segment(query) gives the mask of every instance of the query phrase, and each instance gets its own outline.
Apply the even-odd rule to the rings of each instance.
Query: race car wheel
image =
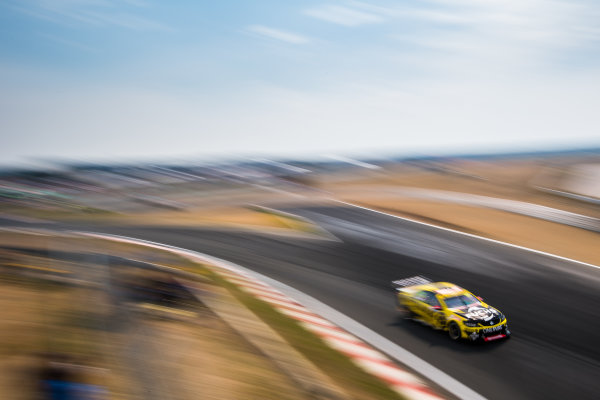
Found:
[[[456,340],[460,339],[461,335],[461,331],[459,326],[455,321],[454,323],[453,321],[449,323],[448,328],[449,335],[452,340]]]

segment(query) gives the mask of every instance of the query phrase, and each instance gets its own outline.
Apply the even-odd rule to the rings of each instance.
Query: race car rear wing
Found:
[[[433,281],[423,276],[414,276],[408,278],[392,281],[392,287],[397,291],[410,286],[414,286],[428,283]]]

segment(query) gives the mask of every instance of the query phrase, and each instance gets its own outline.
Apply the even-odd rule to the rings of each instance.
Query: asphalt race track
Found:
[[[333,307],[427,361],[489,399],[600,399],[600,270],[590,267],[453,233],[356,208],[340,207],[314,207],[285,210],[310,217],[342,241],[326,241],[279,237],[259,234],[177,228],[122,228],[95,227],[94,230],[150,240],[204,252],[242,265],[294,287]],[[510,340],[479,344],[452,342],[446,334],[410,321],[400,320],[396,314],[390,281],[418,274],[434,279],[454,282],[474,292],[507,315],[513,336]]]

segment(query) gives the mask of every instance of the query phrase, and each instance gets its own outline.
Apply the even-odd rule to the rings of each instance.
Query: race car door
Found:
[[[415,296],[415,303],[414,312],[425,322],[436,328],[440,328],[442,323],[441,318],[443,315],[441,308],[441,306],[434,293],[430,291],[420,291]]]
[[[431,312],[429,309],[430,307],[427,301],[431,292],[425,291],[418,291],[414,296],[414,304],[413,311],[419,318],[425,322],[430,323],[430,318]]]

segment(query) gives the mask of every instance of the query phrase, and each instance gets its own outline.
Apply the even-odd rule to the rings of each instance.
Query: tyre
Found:
[[[453,321],[449,323],[448,328],[448,332],[451,339],[456,341],[460,339],[461,337],[461,331],[460,326],[455,322]]]

